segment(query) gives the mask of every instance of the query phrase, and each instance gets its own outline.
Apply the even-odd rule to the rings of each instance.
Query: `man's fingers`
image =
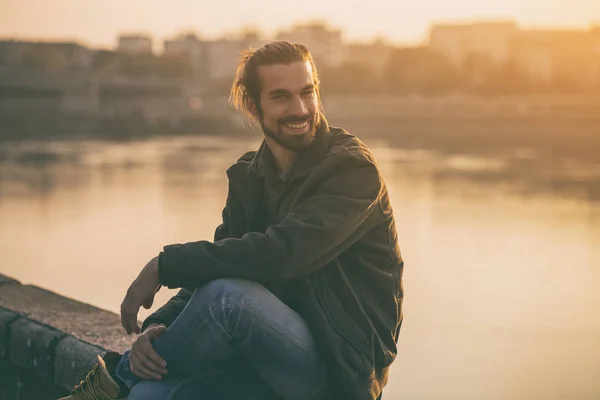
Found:
[[[121,318],[121,322],[123,327],[128,335],[131,333],[128,329],[124,315],[122,313]]]
[[[125,329],[127,334],[131,334],[133,332],[140,334],[140,329],[137,323],[137,315],[135,314],[127,313],[126,310],[123,314],[122,312],[121,320],[122,324]]]
[[[146,358],[157,368],[152,368],[153,371],[157,372],[162,374],[164,369],[166,368],[166,364],[165,360],[158,355],[149,341],[144,341],[141,345],[141,350]]]
[[[152,307],[155,297],[156,293],[161,290],[162,285],[158,285],[151,295],[145,300],[143,304],[144,308],[149,309]]]
[[[131,313],[130,309],[131,299],[130,290],[129,288],[121,305],[121,320],[122,324],[125,329],[127,334],[129,335],[133,332],[133,327],[130,323],[131,317]]]
[[[122,322],[123,326],[125,329],[127,334],[131,334],[132,330],[130,326],[130,318],[128,314],[123,313],[122,316]]]
[[[154,379],[158,379],[162,378],[163,372],[162,374],[163,369],[152,362],[149,358],[145,358],[145,356],[144,355],[140,355],[139,359],[139,363],[144,372],[144,373],[148,374]]]
[[[131,353],[129,359],[131,372],[135,375],[143,379],[148,379],[146,380],[155,379],[160,379],[160,377],[156,378],[157,374],[150,371],[140,362],[138,357],[137,357]]]
[[[153,341],[162,335],[167,331],[167,327],[166,326],[161,324],[148,331],[149,338],[151,342]]]
[[[127,331],[125,316],[125,308],[126,310],[125,303],[125,299],[124,299],[121,305],[120,310],[120,314],[122,326],[123,326],[128,334],[130,333]]]
[[[122,313],[121,315],[121,319],[122,325],[123,326],[125,330],[128,335],[131,334],[131,331],[129,327],[127,318],[126,318],[125,314]]]
[[[138,334],[140,333],[140,328],[137,321],[137,312],[133,313],[135,312],[128,311],[125,316],[126,330],[129,335],[132,331]]]
[[[166,374],[165,370],[161,367],[157,365],[148,358],[141,358],[145,356],[141,355],[140,356],[139,360],[140,360],[139,364],[142,365],[146,372],[151,374],[154,379],[160,379],[157,377],[161,377]]]
[[[152,307],[154,299],[154,297],[152,296],[143,303],[144,308],[149,309]]]

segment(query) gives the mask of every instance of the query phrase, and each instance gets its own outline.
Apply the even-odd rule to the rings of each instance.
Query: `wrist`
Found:
[[[162,272],[163,264],[163,258],[164,252],[161,251],[158,256],[157,258],[156,267],[156,271],[158,278],[159,283],[163,286],[167,286],[164,283],[163,277],[161,275],[163,271]]]

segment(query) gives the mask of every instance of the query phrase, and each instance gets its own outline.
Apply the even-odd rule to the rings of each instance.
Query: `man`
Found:
[[[312,57],[305,46],[279,41],[242,54],[231,94],[231,103],[261,127],[265,138],[258,151],[245,154],[228,170],[229,190],[222,223],[216,230],[214,242],[204,241],[166,246],[159,256],[150,261],[130,287],[121,307],[122,323],[128,333],[140,333],[136,317],[141,306],[149,308],[159,287],[182,288],[170,301],[145,320],[142,333],[126,354],[107,353],[85,380],[75,388],[70,399],[113,399],[129,395],[130,399],[201,398],[212,399],[379,399],[388,378],[388,370],[397,353],[396,345],[402,320],[402,262],[389,195],[373,155],[356,137],[339,128],[329,126],[321,110],[318,75]]]

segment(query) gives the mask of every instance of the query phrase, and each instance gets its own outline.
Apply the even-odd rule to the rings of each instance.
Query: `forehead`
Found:
[[[260,66],[257,70],[261,82],[262,90],[268,92],[278,89],[282,89],[292,92],[302,90],[306,85],[313,84],[313,72],[310,62],[297,61],[289,64],[277,64]]]

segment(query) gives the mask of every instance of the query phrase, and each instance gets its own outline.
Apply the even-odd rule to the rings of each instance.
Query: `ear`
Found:
[[[260,117],[260,113],[258,109],[258,106],[254,100],[250,98],[249,97],[246,101],[246,105],[248,106],[248,109],[254,118],[259,119]]]
[[[257,107],[256,103],[253,99],[249,98],[246,100],[247,104],[247,108],[248,110],[254,117],[258,119],[259,117],[258,107]]]

